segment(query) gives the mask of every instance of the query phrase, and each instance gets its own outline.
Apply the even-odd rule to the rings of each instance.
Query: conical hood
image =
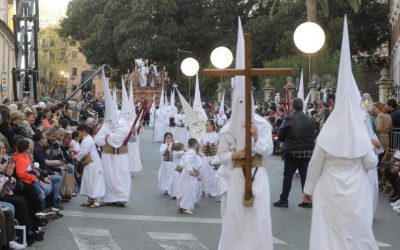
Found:
[[[337,157],[352,158],[358,158],[367,154],[372,147],[364,120],[365,118],[365,113],[361,108],[361,96],[351,69],[351,57],[347,21],[346,15],[344,19],[342,46],[339,69],[338,81],[336,97],[336,104],[335,108],[324,125],[316,142],[328,153]]]
[[[160,96],[159,109],[160,111],[164,111],[164,103],[165,105],[164,98],[164,86],[162,86],[162,88]]]
[[[133,83],[133,81],[130,82],[129,97],[129,101],[130,105],[134,107],[135,106],[134,99]]]
[[[199,79],[198,74],[196,74],[196,78],[195,93],[193,104],[193,110],[195,110],[200,120],[204,122],[208,119],[206,114],[202,106],[201,100],[201,96],[199,84]]]
[[[232,135],[236,138],[236,149],[243,149],[245,146],[245,127],[244,129],[246,111],[245,102],[245,76],[235,76],[234,85],[234,89],[232,95],[232,111],[230,119],[228,123],[221,129],[220,133],[228,133]],[[245,69],[245,43],[243,31],[240,18],[239,17],[238,24],[238,33],[236,53],[236,69]],[[251,112],[253,123],[254,121],[254,104],[252,100],[252,106],[250,112]]]
[[[301,75],[299,86],[298,93],[297,97],[301,99],[302,99],[303,103],[304,101],[304,85],[303,74],[303,70],[302,68]]]
[[[175,91],[173,87],[171,91],[170,104],[170,117],[171,117],[175,116],[178,112],[177,113],[177,108],[175,104]]]
[[[156,106],[155,99],[155,92],[153,95],[152,101],[153,101],[152,105],[150,109],[150,113],[153,114],[155,110]]]
[[[222,97],[219,109],[219,113],[222,114],[226,113],[225,112],[224,106],[225,98],[225,92]]]
[[[310,90],[304,102],[303,110],[306,112],[308,108],[308,104],[310,100],[311,96],[311,90]]]
[[[107,123],[114,124],[118,122],[118,116],[117,114],[118,108],[115,102],[112,97],[111,92],[109,88],[109,83],[106,77],[105,76],[104,69],[102,72],[102,80],[104,95],[105,106],[106,118]]]
[[[124,113],[128,111],[129,105],[129,98],[126,89],[125,82],[122,76],[121,78],[121,93],[122,97],[121,106],[121,119],[124,115]]]
[[[164,106],[167,110],[169,108],[169,104],[168,100],[167,91],[165,91],[164,94],[165,95],[164,100],[165,104],[164,102]]]
[[[133,103],[133,108],[132,106],[127,93],[124,79],[122,77],[121,81],[122,87],[121,85],[122,95],[122,105],[120,115],[120,119],[124,119],[128,124],[133,123],[134,120],[136,115],[135,112],[135,108]]]
[[[128,102],[129,104],[128,111],[133,118],[132,117],[133,121],[136,117],[136,109],[134,99],[134,94],[133,85],[134,87],[132,80],[130,83],[129,98],[129,102]]]
[[[117,104],[118,107],[117,93],[116,87],[114,85],[113,92],[113,98],[114,102]]]

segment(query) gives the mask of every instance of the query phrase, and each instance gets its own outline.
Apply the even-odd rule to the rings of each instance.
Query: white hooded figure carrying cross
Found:
[[[310,241],[310,250],[332,249],[349,250],[378,250],[372,229],[373,215],[372,188],[369,182],[368,170],[376,168],[378,160],[373,150],[373,146],[364,122],[365,113],[361,108],[361,96],[351,70],[351,58],[347,25],[347,20],[345,16],[343,31],[342,50],[340,60],[336,100],[336,106],[319,134],[313,154],[309,164],[304,191],[307,196],[312,197],[313,205]]]
[[[218,250],[251,250],[255,249],[262,250],[268,250],[273,249],[273,242],[271,226],[270,205],[270,196],[268,176],[266,169],[263,167],[265,158],[271,154],[273,150],[271,127],[264,119],[254,113],[254,104],[251,105],[252,129],[252,158],[253,168],[251,169],[252,177],[252,194],[254,197],[254,202],[252,206],[245,206],[243,199],[245,191],[245,180],[243,168],[244,163],[245,131],[244,127],[246,110],[245,103],[245,76],[235,76],[235,83],[232,100],[232,114],[230,119],[226,125],[220,131],[218,155],[227,172],[227,194],[224,209],[222,212],[222,229]],[[238,39],[236,57],[236,69],[243,69],[245,66],[245,55],[244,36],[239,18]]]

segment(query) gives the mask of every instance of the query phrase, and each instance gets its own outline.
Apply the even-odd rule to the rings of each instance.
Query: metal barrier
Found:
[[[389,153],[392,154],[397,150],[400,149],[400,128],[393,128],[391,132],[389,132],[389,141],[390,149]]]

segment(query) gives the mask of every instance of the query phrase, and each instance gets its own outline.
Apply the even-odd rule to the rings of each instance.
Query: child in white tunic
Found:
[[[168,192],[171,197],[175,199],[176,197],[176,193],[179,183],[180,178],[181,176],[182,168],[180,163],[183,155],[184,155],[185,151],[184,150],[184,144],[182,143],[174,143],[172,146],[172,155],[173,159],[174,169],[171,186]]]
[[[82,163],[84,167],[81,184],[80,193],[81,194],[88,197],[88,200],[81,205],[86,206],[93,208],[101,206],[100,200],[99,199],[104,196],[105,192],[105,183],[102,162],[99,155],[94,141],[92,137],[89,133],[90,129],[86,124],[82,124],[77,127],[77,131],[79,132],[79,137],[82,138],[82,142],[80,146],[78,154],[74,158]]]
[[[199,142],[200,143],[201,151],[204,156],[204,160],[205,164],[202,166],[201,171],[203,185],[205,194],[213,198],[217,198],[218,194],[216,172],[217,168],[211,164],[217,157],[218,133],[215,132],[215,124],[213,120],[209,120],[205,122],[206,132],[201,135]]]
[[[196,139],[192,138],[193,139],[189,139],[188,144],[189,148],[187,152],[183,155],[181,163],[183,168],[179,185],[177,192],[177,196],[179,208],[179,212],[190,215],[193,214],[194,206],[199,200],[201,196],[200,187],[200,182],[201,178],[199,174],[199,169],[202,163],[201,156],[198,155],[197,151],[199,147],[198,143]]]
[[[174,170],[174,165],[172,157],[172,153],[171,149],[173,142],[173,137],[172,133],[168,132],[164,134],[164,142],[160,147],[160,153],[163,157],[162,160],[158,173],[158,189],[165,192],[165,194],[168,194],[168,190],[170,189],[172,182],[172,177]]]

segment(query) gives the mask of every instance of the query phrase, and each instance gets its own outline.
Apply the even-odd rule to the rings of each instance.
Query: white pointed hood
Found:
[[[113,99],[110,91],[108,79],[105,76],[104,69],[102,72],[102,80],[104,95],[105,106],[106,118],[106,122],[110,124],[114,124],[118,123],[118,115],[117,113],[118,109],[117,105]]]
[[[221,129],[220,133],[228,133],[235,137],[236,141],[236,149],[240,150],[244,149],[245,145],[245,126],[244,128],[246,111],[245,102],[245,76],[235,76],[234,85],[234,89],[232,95],[232,111],[230,119],[226,125]],[[238,33],[236,53],[236,69],[245,69],[245,44],[243,31],[240,18],[239,17],[238,24]],[[264,126],[268,126],[266,120],[259,116],[254,113],[254,102],[252,96],[252,104],[251,111],[253,123],[260,129]]]
[[[160,95],[159,110],[160,112],[164,112],[164,86],[162,86],[161,94]]]
[[[201,95],[199,85],[199,81],[198,74],[196,74],[196,78],[195,93],[193,104],[193,110],[195,110],[198,116],[201,121],[205,122],[208,118],[202,106],[201,99]]]
[[[123,119],[129,124],[133,123],[134,120],[136,115],[134,112],[135,111],[134,104],[133,105],[133,109],[127,93],[124,79],[122,77],[121,82],[122,86],[121,87],[122,99],[122,103],[120,115],[120,119]]]
[[[152,101],[153,101],[149,112],[152,114],[154,114],[154,112],[156,108],[155,97],[155,92],[153,95]]]
[[[117,105],[118,108],[117,92],[116,88],[114,85],[113,92],[113,99],[114,101]]]
[[[175,104],[175,92],[174,87],[171,91],[170,104],[170,117],[172,117],[176,115],[178,113],[177,108]]]
[[[219,109],[219,113],[221,114],[225,114],[224,104],[225,100],[225,92],[222,97]]]
[[[310,90],[305,100],[304,101],[304,105],[303,103],[304,107],[303,105],[303,110],[306,112],[308,108],[308,103],[310,102],[311,94],[311,90]]]
[[[335,108],[324,125],[316,142],[328,153],[337,157],[349,158],[349,159],[362,157],[368,153],[372,146],[364,121],[365,117],[365,113],[361,108],[361,96],[351,69],[351,57],[347,22],[347,18],[345,15],[343,28],[342,51],[341,51]]]
[[[165,91],[164,94],[165,95],[164,98],[164,107],[165,109],[169,109],[169,104],[168,100],[167,91]]]
[[[304,85],[303,74],[303,70],[302,68],[301,75],[299,86],[298,93],[297,97],[301,99],[304,103]]]

